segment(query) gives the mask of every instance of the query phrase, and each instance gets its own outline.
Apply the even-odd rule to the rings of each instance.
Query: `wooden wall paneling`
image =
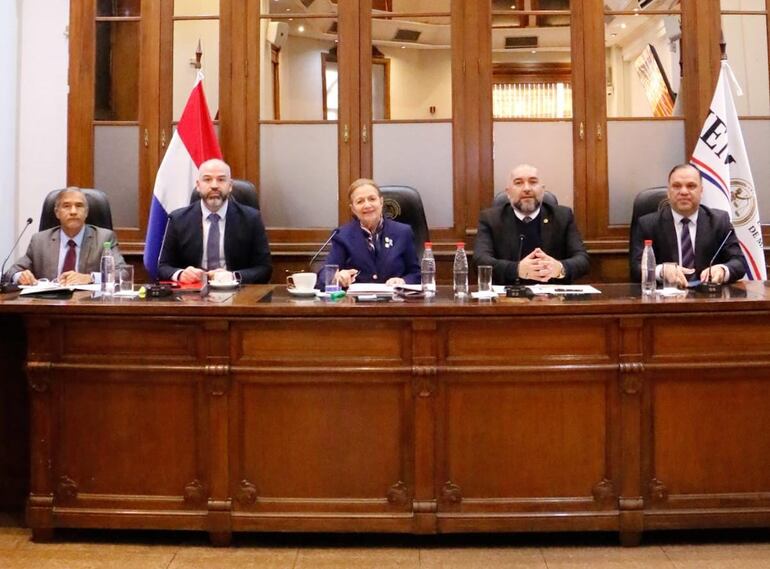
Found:
[[[338,164],[339,182],[338,205],[338,221],[342,223],[350,219],[350,210],[348,206],[347,190],[351,182],[361,176],[364,171],[361,130],[364,125],[360,101],[357,94],[362,84],[362,61],[368,61],[361,52],[363,23],[370,13],[369,2],[362,3],[349,1],[338,3],[338,32],[339,100],[338,140]],[[368,20],[365,25],[367,30],[365,34],[370,34]],[[372,164],[368,164],[369,172]]]
[[[357,107],[359,119],[358,131],[360,143],[359,152],[359,168],[357,173],[351,172],[351,182],[357,177],[373,178],[373,148],[372,139],[373,135],[372,112],[372,5],[371,0],[362,0],[358,3],[358,36],[357,59],[357,88],[355,92],[351,92],[350,102]],[[347,188],[345,187],[340,198],[341,206],[341,214],[340,221],[349,217],[350,211],[348,207]]]
[[[259,119],[273,117],[260,117],[261,100],[260,83],[260,47],[265,40],[260,34],[261,27],[260,12],[260,3],[246,0],[231,0],[232,4],[238,1],[245,2],[245,26],[243,30],[245,37],[240,40],[244,43],[245,57],[245,99],[241,111],[245,122],[244,132],[246,151],[244,159],[244,176],[255,184],[258,194],[260,190],[260,132]]]
[[[67,184],[93,188],[93,159],[94,137],[92,120],[94,111],[94,98],[95,2],[70,2],[69,47],[69,67],[68,80],[69,84],[67,134],[68,139],[67,150]]]
[[[27,359],[27,378],[29,389],[30,411],[30,441],[37,441],[31,445],[30,458],[30,491],[26,507],[26,523],[32,528],[32,541],[47,541],[52,538],[54,525],[53,506],[53,485],[51,466],[53,459],[52,438],[54,428],[52,424],[53,416],[52,385],[51,368],[54,356],[53,343],[56,330],[52,321],[44,317],[27,317],[25,324],[28,332]]]
[[[436,453],[436,429],[438,385],[440,381],[437,365],[437,345],[436,338],[437,322],[433,319],[417,319],[412,321],[412,394],[414,414],[414,486],[412,508],[414,515],[414,533],[433,533],[437,532],[436,521],[436,514],[438,507],[436,498],[438,486],[435,477],[437,472]]]
[[[644,411],[643,400],[646,390],[644,367],[642,362],[644,322],[642,318],[622,318],[619,323],[620,344],[618,381],[620,403],[619,408],[621,457],[619,464],[623,465],[619,478],[618,506],[620,511],[619,521],[622,545],[629,546],[639,544],[644,526],[643,507],[645,494],[642,487],[643,457],[642,448],[644,419],[648,416]]]
[[[250,148],[247,143],[247,120],[241,120],[247,100],[247,86],[249,69],[247,41],[250,15],[243,0],[220,0],[220,98],[220,136],[223,155],[231,166],[235,177],[245,177],[247,172],[247,155]],[[261,98],[257,96],[256,101],[258,104]],[[257,46],[265,44],[256,41]]]
[[[587,17],[586,12],[596,8],[587,2],[573,2],[571,6],[570,30],[571,34],[571,53],[573,105],[573,116],[572,120],[573,130],[573,209],[578,227],[584,239],[589,238],[589,203],[593,204],[596,199],[596,188],[595,171],[589,169],[586,149],[587,97],[587,74],[596,70],[587,68],[590,64],[588,42],[593,38],[586,38],[586,31],[582,23]]]
[[[209,483],[208,494],[208,518],[207,527],[212,543],[219,545],[226,545],[230,543],[232,532],[231,522],[232,498],[230,482],[230,434],[229,430],[230,398],[232,380],[230,370],[230,332],[228,322],[207,320],[203,324],[200,338],[204,345],[203,353],[205,357],[205,379],[207,403],[205,407],[208,412],[204,418],[207,425],[207,470]]]
[[[455,238],[467,241],[466,251],[472,251],[472,242],[476,235],[478,216],[482,203],[491,203],[485,198],[493,193],[491,83],[491,23],[490,2],[463,2],[456,0],[452,2],[452,31],[453,115],[454,211]],[[447,247],[453,250],[451,242]]]

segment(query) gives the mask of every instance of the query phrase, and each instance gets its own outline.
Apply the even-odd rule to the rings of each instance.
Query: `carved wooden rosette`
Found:
[[[191,507],[202,507],[205,505],[206,501],[205,489],[203,485],[199,480],[195,479],[187,484],[184,489],[184,493],[183,495],[185,504]]]
[[[240,482],[236,495],[237,502],[243,506],[252,506],[256,504],[258,495],[256,486],[247,480],[245,479]]]
[[[438,370],[436,366],[416,365],[412,367],[413,383],[413,391],[416,396],[422,398],[432,397],[436,391],[437,376]]]
[[[390,504],[395,505],[402,506],[408,503],[410,498],[407,485],[402,481],[398,481],[390,487],[387,493],[387,499]]]
[[[207,393],[212,396],[223,396],[228,392],[230,384],[230,368],[229,364],[216,364],[214,365],[206,365],[204,369],[204,374],[206,377],[206,383]]]
[[[441,492],[442,500],[449,504],[458,505],[462,502],[462,497],[461,490],[459,486],[448,480],[443,486]]]
[[[612,505],[617,498],[617,495],[614,484],[611,480],[604,478],[592,487],[592,494],[594,499],[598,504],[605,505]]]
[[[660,503],[668,501],[668,491],[667,487],[663,483],[663,482],[655,478],[653,478],[649,483],[648,488],[650,496],[651,503]]]
[[[74,480],[65,475],[64,475],[59,478],[54,492],[55,494],[55,502],[59,505],[71,504],[77,500],[78,490],[78,485]]]

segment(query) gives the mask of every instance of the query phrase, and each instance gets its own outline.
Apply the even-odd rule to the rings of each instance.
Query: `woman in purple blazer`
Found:
[[[357,179],[350,187],[348,193],[351,211],[356,218],[338,229],[332,240],[332,249],[325,263],[339,266],[338,278],[341,287],[347,287],[354,282],[369,283],[384,283],[392,286],[406,283],[415,284],[420,283],[420,268],[415,249],[413,232],[410,226],[383,217],[383,199],[380,189],[372,179]]]

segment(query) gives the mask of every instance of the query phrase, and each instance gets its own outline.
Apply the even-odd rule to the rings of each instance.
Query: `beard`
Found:
[[[518,210],[522,213],[526,215],[530,214],[537,210],[540,206],[541,202],[534,196],[530,198],[520,199],[513,204],[514,208]]]
[[[221,208],[226,198],[226,195],[213,193],[209,193],[203,200],[211,211],[215,211]]]

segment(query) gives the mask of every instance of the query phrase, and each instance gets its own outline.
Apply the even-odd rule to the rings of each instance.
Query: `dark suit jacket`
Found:
[[[506,202],[501,206],[483,210],[480,214],[478,230],[474,250],[474,264],[479,265],[493,265],[493,283],[498,284],[511,284],[517,281],[520,239],[514,211],[510,203]],[[553,281],[568,283],[586,274],[590,267],[589,258],[575,223],[572,209],[563,206],[553,205],[543,202],[538,219],[541,225],[542,251],[563,263],[566,275],[565,279]]]
[[[324,264],[338,265],[340,269],[357,269],[356,282],[365,283],[379,282],[384,284],[390,277],[403,277],[406,283],[415,284],[420,283],[420,266],[416,256],[413,232],[410,226],[385,218],[378,253],[376,259],[368,249],[367,240],[357,219],[342,226],[333,238],[331,251]],[[323,283],[324,274],[322,269],[319,282]]]
[[[9,281],[15,273],[28,269],[38,278],[44,278],[52,280],[58,277],[58,265],[60,249],[61,228],[57,226],[37,233],[33,235],[25,255],[18,259],[6,274]],[[118,248],[117,236],[111,230],[86,224],[82,242],[77,271],[86,274],[100,271],[100,262],[104,242],[110,242],[112,246],[112,252],[117,267],[125,262]]]
[[[640,217],[632,235],[629,250],[630,277],[632,282],[640,282],[641,278],[640,264],[645,240],[652,239],[656,263],[679,262],[678,244],[671,207],[666,207],[660,211],[648,214]],[[709,262],[732,227],[728,214],[723,211],[706,207],[701,205],[698,214],[694,248],[696,275],[709,266]],[[715,260],[715,264],[725,264],[730,272],[730,282],[740,279],[745,275],[745,261],[734,231]]]
[[[226,268],[230,271],[239,271],[243,284],[268,283],[272,273],[272,267],[268,239],[260,214],[256,209],[242,205],[233,199],[229,199],[225,222],[224,248]],[[202,263],[203,251],[203,227],[200,201],[174,211],[170,214],[165,236],[159,259],[158,273],[160,280],[170,280],[176,272],[189,266],[200,267]]]

